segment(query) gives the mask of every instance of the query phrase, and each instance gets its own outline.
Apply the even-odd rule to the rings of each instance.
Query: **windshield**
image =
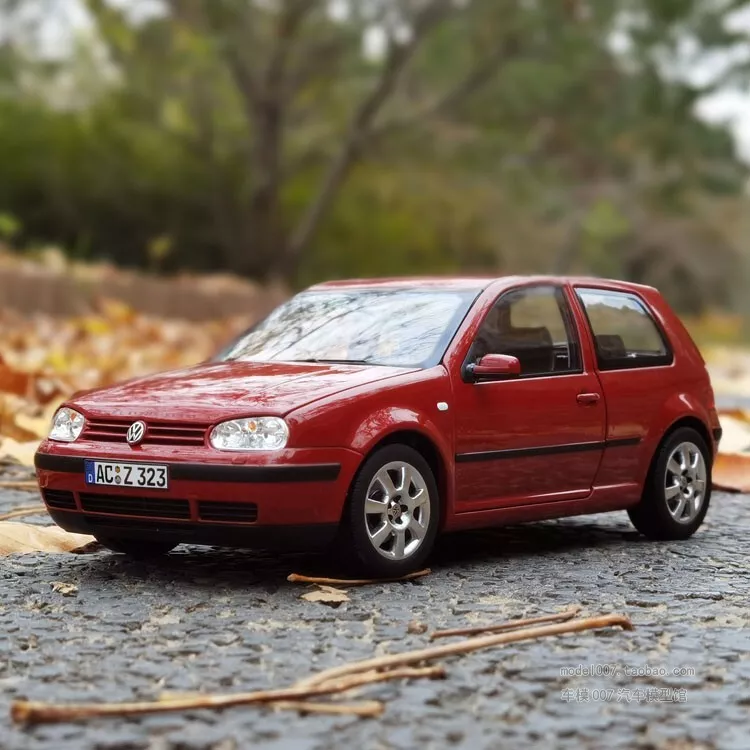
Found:
[[[311,291],[299,294],[281,306],[239,339],[219,356],[218,360],[295,361],[325,361],[412,367],[427,367],[438,363],[455,331],[477,294],[477,290],[467,291],[453,291],[405,289],[399,290],[365,290]]]

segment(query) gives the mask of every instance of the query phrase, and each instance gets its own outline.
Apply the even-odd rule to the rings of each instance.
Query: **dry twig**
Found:
[[[385,672],[376,672],[372,670],[359,670],[357,674],[341,680],[332,680],[309,687],[303,686],[299,683],[287,688],[229,695],[209,695],[148,702],[71,704],[61,705],[36,702],[17,701],[11,704],[11,717],[15,722],[29,724],[60,723],[95,717],[129,716],[211,708],[224,708],[241,705],[264,704],[275,704],[328,695],[343,693],[362,686],[397,679],[431,678],[435,679],[444,677],[445,673],[442,667],[396,669]]]
[[[418,667],[408,666],[514,642],[593,629],[618,626],[628,630],[633,629],[630,620],[622,615],[608,615],[577,620],[525,628],[509,632],[468,639],[464,641],[363,660],[322,671],[287,688],[232,695],[220,695],[179,698],[163,701],[115,704],[81,704],[59,705],[16,700],[11,706],[11,717],[16,722],[30,724],[65,722],[94,717],[138,715],[210,708],[224,708],[241,705],[304,703],[305,699],[342,693],[367,685],[396,679],[431,678],[443,677],[445,673],[442,667]]]
[[[33,506],[29,506],[21,507],[0,516],[0,521],[6,521],[11,519],[35,515],[44,514],[48,511],[44,505],[35,505]]]
[[[369,671],[396,668],[436,660],[444,657],[458,655],[519,641],[607,627],[619,626],[627,630],[632,630],[632,622],[624,615],[606,615],[561,623],[521,629],[510,632],[483,636],[443,645],[383,656],[339,666],[323,671],[297,683],[298,686],[311,687],[324,684],[351,675]]]
[[[4,480],[0,482],[0,489],[23,490],[29,490],[38,491],[39,487],[38,483],[34,480]]]
[[[525,627],[545,623],[566,621],[572,619],[581,610],[578,606],[562,612],[533,618],[521,619],[515,620],[493,625],[435,631],[430,636],[431,641],[440,638],[458,636],[470,636],[488,633],[493,633],[519,629]]]
[[[379,579],[341,579],[321,577],[311,577],[294,573],[290,574],[287,578],[287,581],[297,583],[304,583],[324,585],[353,586],[360,586],[372,584],[389,583],[413,580],[427,575],[431,573],[431,569],[427,568],[420,571],[413,572],[397,578]]]
[[[356,716],[364,718],[375,718],[381,715],[385,709],[381,701],[364,701],[356,703],[331,703],[296,701],[280,701],[267,705],[274,710],[293,710],[303,714],[313,713],[320,714]]]

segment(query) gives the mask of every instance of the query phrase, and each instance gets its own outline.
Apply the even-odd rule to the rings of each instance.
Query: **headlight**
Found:
[[[58,410],[55,414],[49,436],[51,440],[66,442],[73,442],[78,438],[83,430],[85,423],[85,419],[82,414],[70,408],[65,407]]]
[[[276,417],[259,417],[233,420],[219,424],[212,431],[210,435],[210,443],[216,449],[226,451],[252,451],[279,450],[286,446],[289,435],[288,427],[283,419]]]

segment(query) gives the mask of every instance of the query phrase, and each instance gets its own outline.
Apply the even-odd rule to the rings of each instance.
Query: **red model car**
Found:
[[[680,321],[654,289],[623,282],[543,277],[509,277],[492,280],[462,279],[367,280],[322,284],[296,295],[208,363],[74,396],[59,412],[36,457],[38,480],[51,517],[66,530],[93,534],[109,549],[139,555],[165,553],[181,542],[269,548],[322,546],[333,543],[374,574],[398,575],[423,564],[439,532],[627,508],[636,529],[654,539],[684,539],[695,532],[707,512],[711,490],[711,467],[721,433],[705,363]]]

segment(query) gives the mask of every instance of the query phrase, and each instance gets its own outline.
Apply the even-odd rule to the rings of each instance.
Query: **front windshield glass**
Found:
[[[447,345],[479,290],[454,291],[406,289],[400,290],[350,290],[310,291],[299,294],[278,308],[221,354],[218,360],[291,361],[327,361],[415,367],[431,366],[438,363]]]

